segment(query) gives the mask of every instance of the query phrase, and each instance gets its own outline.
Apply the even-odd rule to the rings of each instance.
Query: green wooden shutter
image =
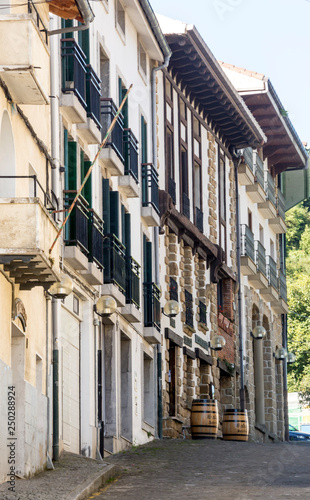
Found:
[[[142,158],[141,156],[142,163],[147,163],[147,125],[143,116],[141,116],[141,146]]]
[[[90,64],[90,48],[89,33],[89,29],[87,29],[78,32],[78,42],[86,57],[86,64]],[[80,26],[84,26],[79,22],[78,25]]]
[[[125,238],[125,208],[123,204],[121,204],[121,241],[126,247]]]
[[[91,173],[82,191],[82,196],[85,198],[88,203],[90,208],[92,208],[92,173]],[[81,161],[81,183],[82,183],[90,167],[92,162],[90,161],[84,161],[83,159],[83,164]]]
[[[144,282],[147,283],[151,283],[152,281],[152,243],[147,241],[145,235],[143,235],[143,247],[144,267],[143,272],[144,278]]]
[[[102,179],[102,216],[104,224],[104,234],[109,234],[110,232],[110,193],[109,180],[107,179]]]
[[[122,109],[122,113],[124,117],[124,128],[128,128],[129,126],[128,106],[128,97]],[[125,96],[127,89],[123,88],[122,87],[121,102]]]
[[[69,19],[62,19],[61,21],[61,25],[62,29],[67,28],[73,27],[73,20]],[[67,33],[63,33],[62,36],[64,38],[73,38],[73,32],[69,32]]]
[[[126,256],[129,257],[131,256],[131,215],[130,213],[126,213],[125,216],[125,240],[126,252]]]
[[[119,192],[117,191],[111,191],[110,194],[110,232],[116,236],[118,239],[119,237]]]
[[[67,190],[69,189],[69,185],[68,166],[68,133],[67,129],[64,128],[64,160],[63,164],[65,171],[65,190]]]
[[[68,143],[68,189],[76,191],[77,189],[77,143],[73,141],[69,142]]]

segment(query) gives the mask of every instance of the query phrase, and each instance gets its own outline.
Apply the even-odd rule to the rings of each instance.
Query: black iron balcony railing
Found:
[[[142,163],[142,205],[143,207],[151,205],[155,209],[158,214],[159,212],[159,202],[158,179],[158,174],[152,163]]]
[[[182,195],[182,211],[183,215],[185,215],[189,220],[190,216],[190,202],[189,198],[186,193],[183,192]]]
[[[69,246],[78,246],[82,252],[88,255],[89,251],[88,229],[89,219],[89,210],[87,201],[80,195],[71,213],[65,228],[65,244]],[[64,192],[64,208],[68,210],[78,191],[68,190]]]
[[[243,224],[240,226],[241,236],[241,256],[246,256],[251,258],[254,263],[255,263],[255,257],[254,240],[254,236],[252,232],[247,225]]]
[[[115,285],[125,294],[126,286],[126,272],[125,251],[125,247],[118,239],[114,234],[109,234],[105,236],[103,247],[104,276],[104,282],[108,284],[111,283]]]
[[[48,42],[48,30],[45,25],[41,18],[37,9],[33,1],[32,0],[28,0],[28,14],[31,14],[36,23],[36,24],[38,28],[45,40],[46,45]]]
[[[199,301],[199,322],[205,325],[207,324],[207,318],[206,309],[206,305],[201,301]]]
[[[38,180],[37,175],[32,175],[28,176],[0,176],[0,197],[15,198],[16,188],[16,179],[29,179],[29,184],[28,189],[26,188],[27,184],[23,182],[23,197],[30,197],[40,198],[46,209],[53,212],[58,209],[58,201],[56,197],[52,191],[51,196],[44,190],[42,186]],[[12,192],[14,192],[14,196],[11,196]]]
[[[173,203],[176,204],[176,182],[170,176],[168,179],[168,192],[171,197]]]
[[[279,274],[279,294],[282,299],[286,302],[287,302],[287,287],[286,280],[286,276],[280,269]]]
[[[197,207],[195,207],[195,211],[196,217],[195,216],[196,222],[196,226],[202,233],[203,231],[203,212]]]
[[[264,190],[264,167],[263,162],[259,156],[257,152],[256,154],[255,167],[254,172],[256,179],[256,180],[261,186]]]
[[[88,261],[92,262],[94,261],[102,269],[104,265],[103,258],[103,244],[104,240],[103,227],[103,221],[96,213],[93,209],[89,209],[89,229],[88,233],[89,251]]]
[[[126,303],[133,304],[139,309],[140,307],[140,265],[131,257],[127,257],[126,260]]]
[[[62,72],[62,92],[66,93],[73,92],[77,97],[85,109],[87,107],[86,100],[86,56],[74,39],[61,39],[61,50]]]
[[[253,173],[253,151],[251,147],[244,149],[242,156],[244,157],[244,160],[245,162],[251,170]]]
[[[101,85],[101,81],[98,77],[91,65],[90,64],[86,66],[86,94],[87,112],[87,116],[93,119],[97,126],[99,130],[101,129],[100,116],[100,107]]]
[[[125,162],[125,175],[131,175],[137,183],[139,179],[138,168],[138,141],[130,128],[125,128],[123,134],[123,154]]]
[[[267,255],[266,260],[267,272],[267,276],[269,284],[269,285],[273,286],[277,291],[278,285],[278,278],[277,267],[276,263],[272,257]]]
[[[257,268],[257,270],[261,272],[266,276],[266,260],[265,249],[263,245],[262,245],[260,241],[256,240],[255,243],[255,257],[256,257],[255,261]]]
[[[191,293],[186,290],[185,291],[185,324],[193,328],[193,298]]]
[[[285,201],[284,196],[280,189],[278,187],[277,196],[277,201],[278,213],[280,217],[284,220],[285,220]]]
[[[276,202],[275,189],[274,180],[270,173],[268,171],[267,174],[265,185],[266,197],[276,208]]]
[[[160,290],[155,283],[150,282],[150,283],[143,283],[144,297],[144,327],[155,327],[159,332],[160,330]]]
[[[112,132],[109,137],[105,147],[111,147],[116,153],[122,162],[124,164],[123,147],[123,141],[124,119],[122,114],[120,113],[118,117],[115,125]],[[101,108],[102,139],[104,138],[111,124],[113,119],[116,115],[117,111],[117,107],[114,102],[111,98],[100,98]]]
[[[171,277],[170,278],[170,300],[173,300],[178,301],[178,284],[176,280]]]

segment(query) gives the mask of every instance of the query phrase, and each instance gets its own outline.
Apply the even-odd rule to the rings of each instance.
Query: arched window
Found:
[[[6,110],[4,111],[1,122],[0,135],[0,197],[12,198],[16,196],[16,178],[3,178],[6,176],[14,177],[16,173],[15,149],[12,128],[9,116]]]

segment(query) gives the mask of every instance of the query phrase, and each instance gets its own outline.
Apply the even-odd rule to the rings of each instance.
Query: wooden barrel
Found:
[[[222,427],[223,437],[224,440],[243,441],[248,441],[249,433],[249,428],[247,410],[229,409],[224,412]]]
[[[218,413],[218,405],[216,400],[206,399],[196,400],[192,401],[191,424],[192,439],[217,439],[217,433],[219,420]]]

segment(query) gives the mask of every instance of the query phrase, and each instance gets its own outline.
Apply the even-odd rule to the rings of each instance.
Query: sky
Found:
[[[194,24],[217,59],[238,66],[263,74],[269,77],[301,140],[310,144],[310,67],[309,60],[310,40],[310,0],[149,0],[155,12],[190,24]]]

